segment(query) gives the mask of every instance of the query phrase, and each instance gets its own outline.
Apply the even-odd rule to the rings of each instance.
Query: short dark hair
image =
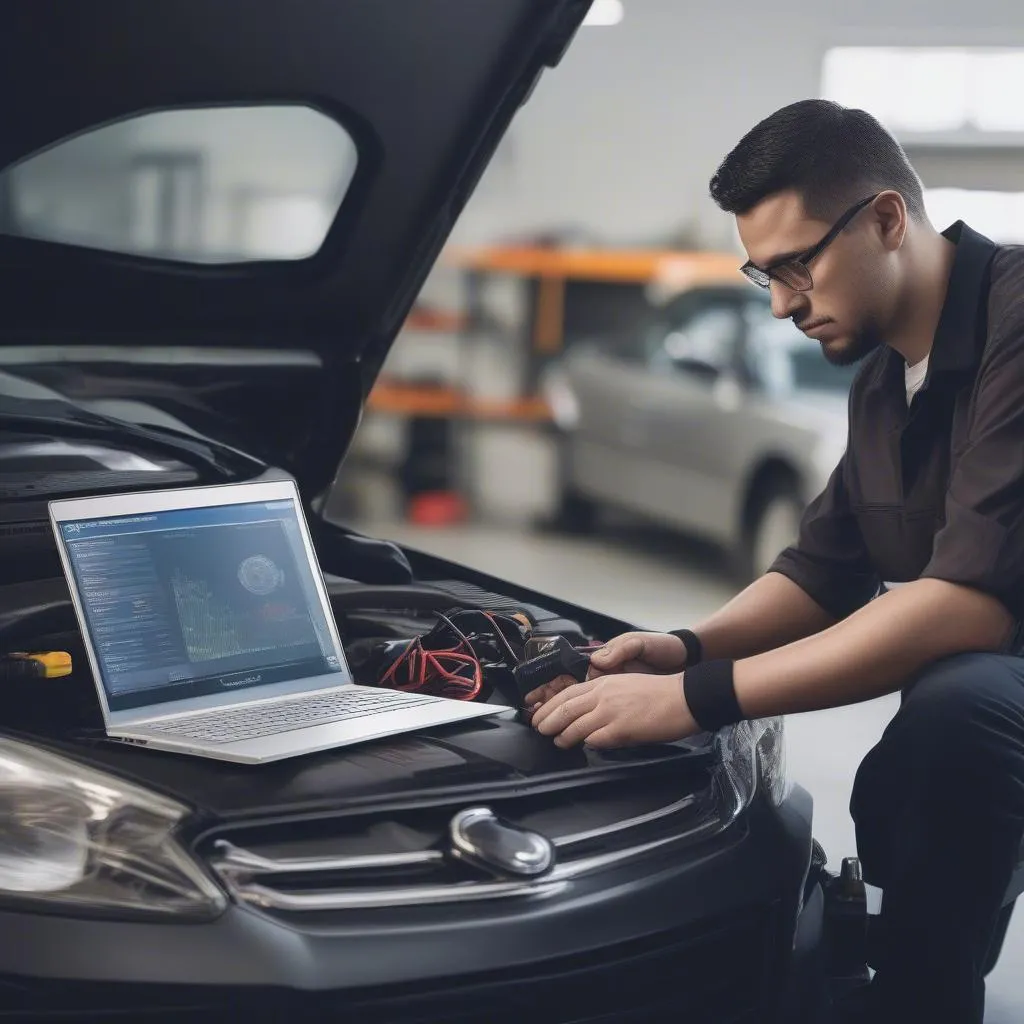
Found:
[[[798,193],[809,216],[825,220],[838,218],[846,208],[876,192],[890,189],[900,193],[913,220],[926,220],[922,184],[900,144],[873,116],[863,110],[847,108],[830,101],[813,99],[793,103],[773,113],[748,132],[722,162],[710,183],[711,197],[724,212],[744,214],[768,196],[789,190]]]

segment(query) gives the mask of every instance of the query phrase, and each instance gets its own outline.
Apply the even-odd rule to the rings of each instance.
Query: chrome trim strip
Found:
[[[408,867],[441,862],[445,859],[440,851],[430,850],[359,856],[331,857],[269,858],[238,847],[225,840],[218,840],[214,845],[219,854],[210,864],[218,872],[232,875],[277,874],[285,873],[293,874],[355,870],[368,870]]]
[[[320,872],[370,870],[419,866],[441,863],[444,859],[443,853],[436,850],[428,850],[358,856],[337,856],[290,858],[269,858],[236,846],[226,840],[219,840],[214,844],[218,854],[211,866],[219,872],[238,874],[275,874],[282,873],[299,874]],[[560,850],[584,842],[609,836],[671,816],[697,804],[697,794],[692,794],[661,808],[610,825],[551,839],[552,843]]]
[[[675,845],[687,845],[718,835],[732,825],[742,811],[743,801],[738,789],[728,781],[728,773],[722,773],[725,781],[722,796],[726,804],[714,817],[708,817],[688,832],[655,840],[630,848],[597,855],[558,865],[542,878],[519,882],[489,881],[460,883],[448,886],[398,886],[390,888],[346,891],[298,892],[281,891],[247,881],[246,872],[229,869],[220,874],[232,895],[239,900],[265,909],[298,912],[364,909],[510,898],[549,896],[564,889],[572,881],[584,876]]]
[[[561,837],[553,837],[552,842],[560,849],[594,839],[601,838],[650,823],[683,811],[697,803],[697,794],[690,794],[682,799],[649,812],[606,826],[600,826],[590,830]]]
[[[264,909],[288,912],[300,912],[363,909],[377,909],[401,906],[458,903],[529,895],[539,897],[552,895],[564,889],[568,882],[554,879],[549,875],[546,879],[534,882],[471,882],[448,886],[426,886],[402,889],[353,891],[349,892],[299,893],[284,892],[257,885],[252,885],[232,890],[232,894],[243,901]]]

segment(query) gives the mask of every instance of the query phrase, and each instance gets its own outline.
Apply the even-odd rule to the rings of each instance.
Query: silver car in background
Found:
[[[562,457],[559,525],[571,531],[593,530],[603,507],[633,513],[725,547],[744,581],[760,575],[796,536],[804,507],[820,492],[845,448],[847,395],[856,368],[835,368],[826,362],[817,343],[803,335],[790,321],[773,318],[767,295],[740,284],[694,287],[661,306],[649,324],[628,335],[577,342],[545,373],[544,388],[561,435]]]

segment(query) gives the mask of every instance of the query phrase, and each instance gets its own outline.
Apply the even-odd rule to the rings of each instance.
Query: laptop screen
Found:
[[[155,512],[119,517],[60,522],[60,526],[111,712],[344,671],[321,603],[293,502],[274,501]]]

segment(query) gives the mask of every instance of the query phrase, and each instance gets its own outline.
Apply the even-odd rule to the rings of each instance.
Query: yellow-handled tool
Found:
[[[57,651],[45,652],[13,652],[0,656],[0,682],[32,679],[57,678],[69,675],[72,670],[72,660],[69,653]]]

